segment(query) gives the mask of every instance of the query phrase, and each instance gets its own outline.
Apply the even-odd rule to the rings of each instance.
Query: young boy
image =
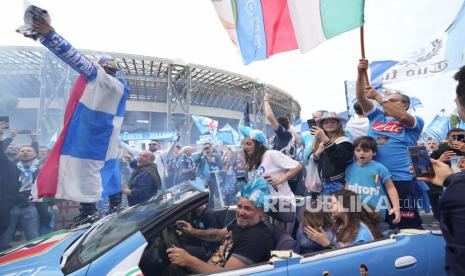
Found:
[[[399,199],[397,191],[391,179],[391,175],[385,166],[373,160],[373,158],[377,153],[377,143],[372,137],[366,136],[361,136],[354,141],[354,152],[356,161],[347,167],[345,173],[345,179],[346,181],[345,188],[353,191],[359,195],[363,203],[366,203],[380,212],[381,215],[384,219],[387,209],[390,215],[394,215],[392,223],[396,224],[400,222],[400,214]],[[386,196],[386,191],[393,207],[394,208],[388,210],[389,202]]]

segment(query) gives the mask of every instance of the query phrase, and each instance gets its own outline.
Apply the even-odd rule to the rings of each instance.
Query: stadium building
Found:
[[[248,102],[252,120],[257,127],[271,134],[271,128],[266,126],[266,120],[263,110],[263,93],[271,93],[270,103],[276,116],[284,114],[292,120],[299,117],[301,108],[298,102],[291,95],[276,87],[262,83],[258,83],[248,77],[219,69],[196,64],[183,64],[179,61],[138,55],[81,50],[90,59],[95,60],[98,56],[107,55],[115,58],[130,88],[130,95],[122,131],[128,133],[139,133],[171,131],[181,133],[182,144],[195,143],[200,134],[192,122],[191,115],[203,115],[219,121],[219,128],[227,124],[236,128]],[[11,127],[28,130],[37,130],[41,143],[47,144],[50,140],[62,127],[64,110],[77,73],[47,50],[40,47],[25,47],[3,46],[0,50],[0,116],[9,115]]]

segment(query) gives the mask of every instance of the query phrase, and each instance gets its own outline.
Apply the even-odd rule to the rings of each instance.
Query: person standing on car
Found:
[[[377,142],[379,151],[374,159],[387,167],[392,176],[393,182],[399,195],[401,214],[401,222],[394,226],[401,229],[410,228],[422,229],[422,221],[418,211],[417,202],[415,191],[415,183],[412,176],[409,171],[410,161],[407,148],[411,146],[416,146],[424,125],[423,119],[418,116],[413,116],[408,113],[410,105],[410,99],[407,95],[401,94],[394,94],[384,97],[375,91],[371,86],[367,86],[365,76],[368,69],[368,61],[365,59],[360,59],[358,66],[358,75],[356,83],[356,94],[357,100],[369,120],[369,130],[368,135],[374,138]],[[375,105],[373,101],[377,102],[379,106]]]
[[[32,28],[37,37],[43,45],[59,58],[80,74],[78,82],[85,83],[85,88],[82,94],[72,92],[69,104],[73,107],[73,101],[76,100],[75,106],[85,106],[86,108],[76,107],[72,115],[78,114],[76,110],[81,110],[81,114],[69,119],[69,125],[73,125],[74,130],[79,129],[79,135],[66,135],[58,141],[56,145],[65,145],[52,148],[53,158],[48,158],[41,173],[38,177],[37,183],[57,183],[52,185],[43,185],[38,197],[56,195],[57,186],[63,186],[66,179],[66,185],[79,186],[80,189],[69,189],[60,196],[80,202],[80,215],[76,217],[74,221],[84,221],[90,219],[97,211],[96,202],[88,202],[89,198],[98,200],[102,187],[111,187],[115,190],[119,190],[119,187],[115,188],[121,181],[117,163],[107,162],[116,159],[112,147],[117,143],[117,139],[109,139],[109,135],[119,133],[125,110],[126,99],[129,95],[129,88],[126,83],[121,77],[121,73],[115,59],[107,56],[102,56],[94,63],[76,49],[54,29],[43,15],[47,15],[47,11],[42,11],[42,14],[33,14],[37,7],[29,6],[28,11],[32,13]],[[56,168],[63,151],[82,162],[80,166],[86,168],[83,164],[93,169],[84,169],[74,176],[72,170],[60,170],[60,180]],[[98,150],[88,147],[73,148],[71,145],[95,143],[94,137],[102,138],[102,144],[107,141],[107,146],[101,146]],[[121,192],[107,191],[102,192],[114,192],[109,194],[110,208],[114,210],[121,202]],[[95,167],[98,165],[90,165],[92,161],[98,160],[105,162],[105,167],[96,172]],[[101,120],[108,115],[114,116],[110,123],[114,126],[112,132],[108,133],[108,120]],[[95,179],[103,174],[102,183],[81,181],[79,180],[91,178]],[[82,114],[93,114],[95,120],[86,120]],[[103,102],[99,95],[103,93],[110,95]],[[85,191],[79,195],[77,191]],[[75,86],[76,92],[80,90]],[[96,110],[105,112],[97,113]]]
[[[157,193],[161,188],[161,180],[156,167],[154,163],[155,158],[154,154],[150,151],[141,151],[139,155],[137,162],[137,166],[136,170],[132,173],[128,181],[128,188],[124,187],[122,189],[123,194],[127,196],[129,206],[136,205],[145,201],[149,199]]]

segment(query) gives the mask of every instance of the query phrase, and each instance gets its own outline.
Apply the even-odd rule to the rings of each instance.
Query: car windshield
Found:
[[[95,224],[86,234],[79,252],[79,259],[81,263],[88,262],[109,248],[125,239],[129,235],[141,229],[140,228],[166,210],[200,193],[200,190],[188,183],[183,183],[170,189],[165,193],[159,195],[153,199],[131,208],[125,210],[117,214],[108,216],[103,218]]]

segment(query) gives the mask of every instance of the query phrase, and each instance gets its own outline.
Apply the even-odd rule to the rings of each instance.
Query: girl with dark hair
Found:
[[[308,234],[309,238],[318,243],[325,248],[333,246],[337,248],[364,243],[372,241],[381,236],[374,225],[379,222],[376,212],[371,209],[367,210],[368,206],[362,206],[361,201],[357,194],[349,190],[340,190],[329,196],[329,211],[331,211],[334,222],[332,228],[332,232],[334,236],[332,239],[324,232],[320,229],[309,229]]]
[[[282,153],[276,150],[270,150],[265,147],[266,137],[261,131],[255,130],[249,127],[241,126],[240,130],[244,138],[243,143],[243,147],[245,159],[250,181],[257,176],[263,176],[270,186],[270,194],[269,209],[267,213],[270,217],[277,220],[274,224],[284,231],[290,233],[292,229],[295,216],[295,197],[288,184],[288,179],[292,177],[300,171],[303,167],[299,163]]]
[[[311,231],[317,230],[322,233],[325,233],[328,239],[331,240],[333,239],[331,217],[329,212],[325,212],[323,204],[319,201],[315,200],[310,202],[310,206],[304,209],[300,218],[300,227],[297,229],[296,236],[297,243],[294,251],[299,254],[305,254],[320,251],[326,249],[321,245],[315,241],[311,239]]]
[[[333,227],[334,239],[334,245],[337,247],[341,247],[368,242],[372,241],[379,235],[373,222],[373,217],[367,213],[375,213],[371,210],[369,211],[365,210],[366,206],[362,206],[360,198],[357,194],[349,190],[339,190],[330,196],[330,210],[335,220],[335,223]]]

